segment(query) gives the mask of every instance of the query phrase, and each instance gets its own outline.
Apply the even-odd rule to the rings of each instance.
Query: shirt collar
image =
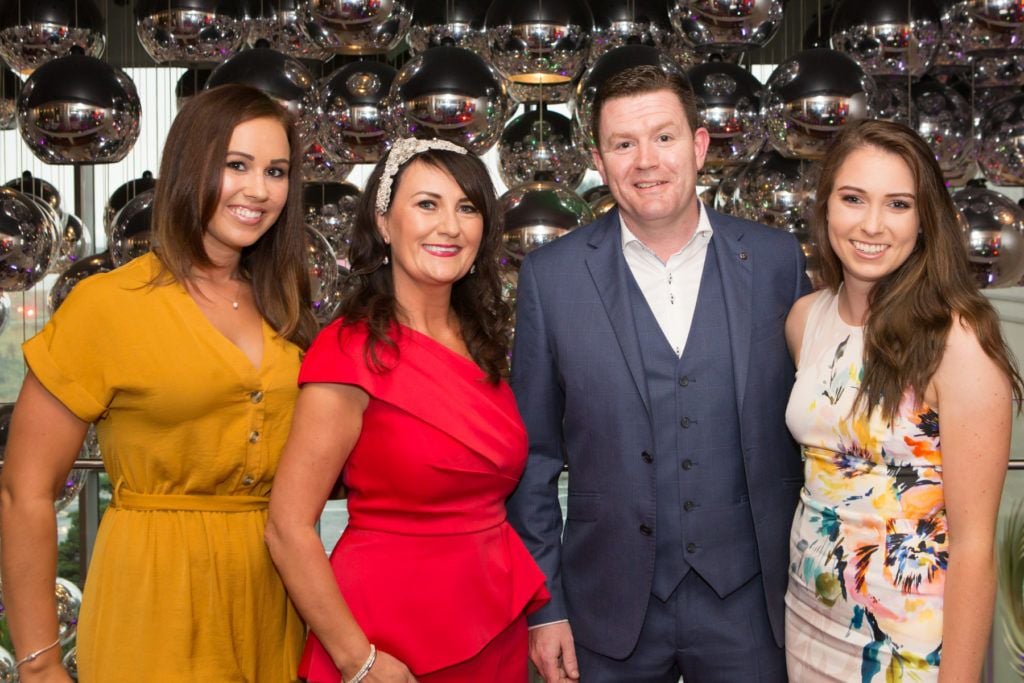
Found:
[[[709,241],[713,231],[707,211],[702,202],[698,201],[698,207],[699,215],[696,229],[688,242],[679,249],[680,253],[697,240]],[[649,251],[649,248],[631,232],[624,222],[620,212],[619,217],[621,240],[621,245],[624,251],[630,243],[635,243],[644,249]]]

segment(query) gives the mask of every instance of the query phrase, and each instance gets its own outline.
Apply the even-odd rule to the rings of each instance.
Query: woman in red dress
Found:
[[[547,601],[543,575],[507,521],[504,503],[525,467],[527,440],[511,391],[502,378],[507,370],[508,311],[499,294],[500,216],[488,172],[478,158],[452,142],[400,139],[370,176],[357,215],[350,255],[355,282],[338,319],[323,330],[305,357],[299,380],[302,388],[272,494],[266,541],[293,601],[312,629],[299,671],[310,682],[386,681],[524,683],[527,678],[526,614]],[[314,527],[339,473],[348,492],[349,523],[328,561]]]

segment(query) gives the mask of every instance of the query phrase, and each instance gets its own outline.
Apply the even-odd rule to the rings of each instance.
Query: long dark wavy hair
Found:
[[[474,155],[431,149],[414,156],[400,168],[393,181],[391,197],[395,196],[407,168],[414,162],[429,164],[450,174],[483,218],[483,235],[475,263],[475,272],[464,276],[452,286],[451,305],[459,321],[462,336],[472,358],[486,373],[490,381],[495,383],[508,374],[507,352],[510,335],[510,306],[502,299],[501,262],[502,246],[500,209],[488,171],[480,159]],[[383,157],[371,173],[359,202],[353,227],[349,255],[351,273],[349,286],[337,315],[343,319],[342,329],[363,322],[369,331],[365,352],[368,364],[380,373],[387,370],[378,351],[381,344],[397,351],[393,335],[396,331],[398,304],[395,297],[391,266],[382,263],[389,250],[377,228],[375,203],[378,189],[387,157]]]
[[[864,372],[854,409],[863,408],[870,412],[879,406],[885,419],[894,420],[905,389],[911,388],[920,406],[927,386],[939,366],[953,320],[957,317],[975,333],[984,351],[1010,379],[1014,399],[1019,403],[1022,396],[1022,381],[1015,359],[1002,338],[998,317],[987,299],[980,294],[970,274],[965,245],[954,205],[932,151],[916,132],[901,124],[877,120],[862,120],[846,125],[832,143],[824,159],[816,195],[813,228],[823,284],[836,293],[843,280],[842,264],[829,243],[827,207],[838,170],[853,151],[870,146],[903,159],[913,175],[920,232],[913,252],[900,267],[874,284],[869,294],[869,306],[864,328]]]
[[[282,106],[257,89],[240,85],[224,85],[198,94],[185,103],[173,122],[165,144],[156,189],[152,220],[158,246],[155,250],[166,271],[175,280],[183,283],[192,279],[194,267],[212,266],[203,244],[205,229],[217,208],[230,138],[237,125],[254,119],[269,118],[280,123],[288,135],[290,153],[288,177],[289,186],[286,204],[274,225],[256,242],[242,251],[238,274],[251,283],[256,308],[278,334],[304,349],[309,346],[318,327],[310,305],[310,286],[306,260],[306,237],[302,207],[302,146],[292,117]]]

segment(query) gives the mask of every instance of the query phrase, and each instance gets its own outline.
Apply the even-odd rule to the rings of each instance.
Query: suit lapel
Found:
[[[754,255],[743,246],[743,229],[738,229],[719,214],[709,210],[709,217],[712,223],[717,258],[722,281],[733,363],[738,414],[743,415],[743,403],[751,352],[752,312],[751,303],[752,272]]]
[[[601,224],[591,237],[588,243],[592,250],[586,258],[587,266],[600,296],[622,353],[646,410],[650,415],[650,404],[639,341],[631,303],[628,268],[622,253],[617,211],[610,211],[600,219]]]

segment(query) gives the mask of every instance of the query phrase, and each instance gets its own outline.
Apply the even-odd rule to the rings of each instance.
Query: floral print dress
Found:
[[[819,292],[811,306],[803,338],[796,381],[786,411],[787,424],[803,450],[805,482],[791,532],[789,585],[786,597],[786,645],[789,674],[791,681],[936,681],[941,652],[943,591],[948,551],[937,412],[917,403],[908,391],[891,425],[878,412],[850,415],[863,372],[861,328],[845,324],[838,314],[838,297],[828,290]]]

